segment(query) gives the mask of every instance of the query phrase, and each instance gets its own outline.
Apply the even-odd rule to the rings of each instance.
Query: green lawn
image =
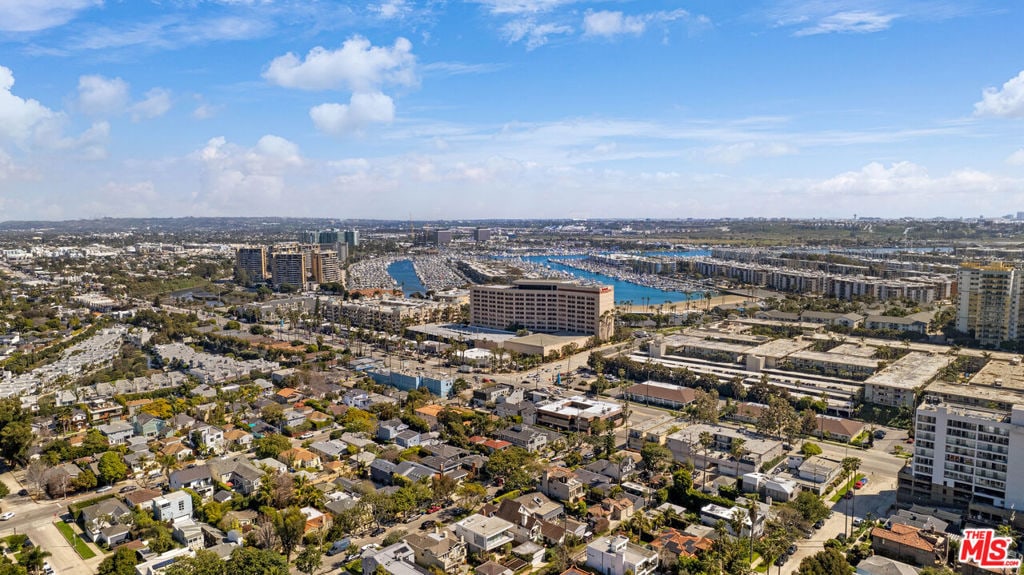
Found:
[[[859,474],[856,478],[852,478],[829,499],[834,503],[838,503],[843,496],[844,496],[846,492],[852,489],[857,480],[863,479],[865,476]]]
[[[72,527],[63,521],[57,521],[54,524],[70,545],[71,544],[82,559],[89,559],[96,556],[96,554],[81,537],[76,535]]]

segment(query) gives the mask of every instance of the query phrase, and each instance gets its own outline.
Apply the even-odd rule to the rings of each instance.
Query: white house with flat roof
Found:
[[[601,575],[623,575],[630,573],[637,575],[649,575],[653,573],[659,564],[658,553],[652,549],[636,545],[623,536],[606,536],[597,538],[588,545],[586,551],[586,566],[596,571]]]
[[[456,523],[454,527],[456,535],[464,541],[469,551],[476,553],[486,553],[498,548],[514,540],[512,523],[498,517],[488,517],[478,514],[473,514]]]

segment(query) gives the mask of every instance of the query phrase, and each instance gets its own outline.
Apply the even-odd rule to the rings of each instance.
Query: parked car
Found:
[[[14,512],[9,511],[2,514],[0,514],[0,521],[7,521],[11,519],[15,516]]]
[[[431,505],[427,510],[428,513],[434,513],[440,510],[441,510],[441,506],[437,505]]]
[[[371,537],[377,537],[385,533],[386,529],[382,527],[378,527],[371,532]]]
[[[815,530],[816,529],[822,529],[825,523],[824,520],[818,520],[814,525]]]
[[[795,544],[791,544],[787,549],[786,551],[786,555],[791,555],[797,552],[797,547]]]
[[[779,567],[783,566],[786,562],[788,560],[789,556],[785,554],[782,555],[781,555],[775,560],[774,564]]]
[[[349,548],[351,544],[351,538],[344,538],[333,542],[331,547],[327,553],[328,556],[332,556],[342,552]]]
[[[846,493],[845,491],[844,497],[845,499],[849,499],[853,497],[853,492],[851,491],[847,491]]]
[[[138,489],[137,486],[131,485],[127,485],[129,486],[122,487],[119,491],[119,493],[123,493],[121,494],[128,493],[134,491]]]
[[[437,522],[433,520],[427,520],[422,523],[420,527],[421,530],[432,530],[437,526]]]
[[[113,489],[111,485],[106,485],[96,489],[96,493],[103,493],[111,491]]]
[[[873,434],[875,439],[881,439],[885,438],[886,434],[886,431],[882,429],[876,429]]]

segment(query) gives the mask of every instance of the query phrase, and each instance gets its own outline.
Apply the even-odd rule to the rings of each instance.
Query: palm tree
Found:
[[[707,458],[709,449],[714,443],[714,437],[709,431],[702,431],[699,436],[699,444],[701,445],[704,455],[703,474],[701,486],[702,491],[707,478]]]
[[[42,550],[38,545],[23,551],[18,561],[20,565],[24,566],[29,573],[38,573],[42,570],[46,557],[52,556],[50,552]]]
[[[861,460],[856,457],[846,457],[842,460],[841,464],[844,471],[844,476],[849,476],[851,473],[855,476],[861,464]],[[854,513],[855,505],[854,498],[855,500],[855,494],[851,495],[850,504],[850,512],[848,515],[852,517]],[[848,527],[847,532],[847,536],[851,535]],[[849,493],[854,493],[852,489]]]

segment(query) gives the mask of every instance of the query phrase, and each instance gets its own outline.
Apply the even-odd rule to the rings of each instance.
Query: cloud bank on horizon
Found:
[[[292,0],[105,3],[99,0],[0,1],[0,220],[141,216],[271,215],[358,218],[849,216],[972,216],[1024,212],[1024,8],[1012,1],[886,0],[760,0],[741,4],[628,0],[370,0],[368,4]]]

